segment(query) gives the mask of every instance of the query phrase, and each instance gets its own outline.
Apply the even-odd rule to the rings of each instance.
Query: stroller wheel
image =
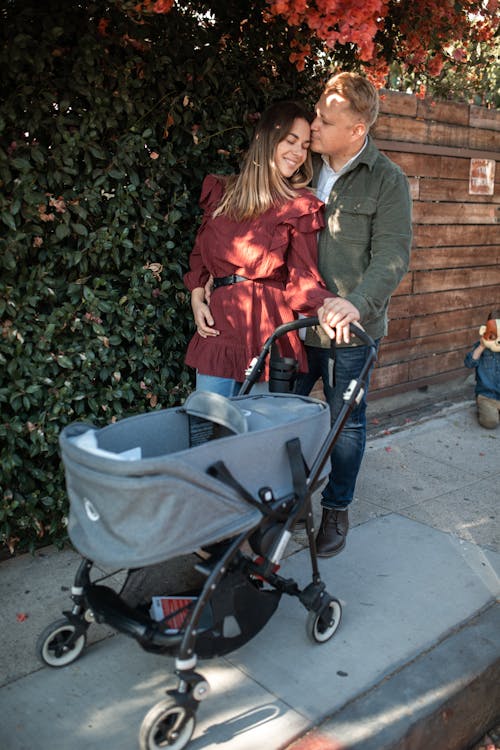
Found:
[[[65,618],[61,618],[45,628],[37,640],[36,647],[36,651],[43,662],[49,666],[54,667],[62,667],[67,665],[78,659],[85,647],[87,639],[85,631],[75,637],[76,627]]]
[[[164,748],[170,748],[170,750],[182,750],[190,742],[195,726],[195,715],[189,715],[184,707],[179,705],[172,697],[155,704],[146,715],[142,723],[139,735],[140,750],[158,750]]]
[[[306,627],[306,631],[309,638],[315,643],[323,643],[327,641],[334,635],[340,624],[341,620],[342,610],[340,602],[333,597],[326,608],[319,612],[309,612]]]

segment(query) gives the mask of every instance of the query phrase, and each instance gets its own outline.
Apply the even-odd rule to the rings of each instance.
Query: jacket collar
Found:
[[[379,151],[370,135],[368,135],[366,147],[363,150],[353,162],[344,174],[348,173],[354,169],[360,164],[366,164],[369,169],[372,169],[379,155]],[[319,173],[323,164],[323,161],[320,154],[315,154],[313,157],[313,185],[317,184]]]

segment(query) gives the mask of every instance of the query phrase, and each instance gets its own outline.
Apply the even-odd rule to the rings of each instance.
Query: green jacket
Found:
[[[360,322],[371,337],[377,339],[387,334],[388,319],[387,313],[390,297],[408,270],[412,235],[411,200],[407,178],[397,165],[381,153],[369,137],[367,146],[346,172],[337,179],[325,207],[326,226],[320,233],[318,245],[318,260],[319,270],[329,290],[349,300],[360,312]],[[318,346],[330,346],[330,341],[321,329],[307,329],[306,344]],[[320,157],[315,161],[314,186],[323,162]],[[357,344],[355,337],[351,343]]]

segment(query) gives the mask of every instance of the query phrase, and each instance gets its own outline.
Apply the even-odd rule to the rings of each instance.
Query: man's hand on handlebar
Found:
[[[360,318],[359,310],[349,301],[341,297],[327,298],[324,303],[318,310],[318,318],[322,327],[330,338],[335,340],[339,343],[349,343],[350,339],[350,322],[362,327],[359,322]]]

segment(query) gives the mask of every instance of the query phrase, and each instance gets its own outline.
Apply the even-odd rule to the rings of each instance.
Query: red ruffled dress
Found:
[[[314,315],[325,299],[332,296],[321,279],[317,267],[317,232],[324,227],[323,203],[305,188],[296,197],[277,207],[273,207],[255,219],[238,223],[222,215],[212,219],[212,214],[223,196],[223,179],[209,174],[204,180],[200,201],[204,216],[190,258],[190,271],[183,277],[188,290],[205,286],[209,276],[220,277],[236,274],[250,279],[212,290],[210,308],[219,336],[203,338],[196,332],[188,346],[185,362],[202,374],[230,378],[242,383],[250,360],[259,354],[265,341],[278,325],[295,319],[298,313]],[[297,359],[300,371],[308,371],[304,350],[296,331],[279,339],[280,355]],[[268,379],[268,368],[261,379]]]

